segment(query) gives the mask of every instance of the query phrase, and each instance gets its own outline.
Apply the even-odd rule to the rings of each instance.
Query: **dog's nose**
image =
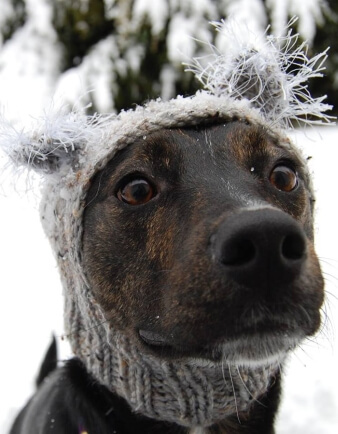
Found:
[[[290,216],[282,211],[267,208],[265,209],[243,211],[228,218],[221,224],[211,238],[212,258],[220,264],[227,277],[249,288],[265,291],[272,291],[296,279],[306,259],[306,236],[300,224]]]

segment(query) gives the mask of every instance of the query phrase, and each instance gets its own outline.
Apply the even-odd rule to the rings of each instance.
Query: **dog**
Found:
[[[184,359],[192,366],[221,366],[226,377],[231,366],[256,368],[262,366],[272,366],[265,391],[249,390],[251,403],[243,409],[239,404],[240,396],[233,390],[237,405],[235,411],[205,427],[184,426],[177,423],[144,416],[133,410],[125,400],[96,380],[79,359],[75,358],[58,367],[54,341],[47,355],[39,378],[37,391],[16,419],[10,434],[38,433],[127,434],[133,433],[156,434],[272,434],[280,397],[281,365],[287,354],[320,328],[320,311],[323,301],[323,279],[313,243],[313,199],[309,176],[303,161],[295,150],[280,142],[263,127],[238,119],[227,122],[214,122],[188,127],[164,129],[139,139],[119,152],[93,179],[87,192],[82,237],[84,266],[89,283],[107,321],[124,334],[135,347],[156,360],[172,362]]]

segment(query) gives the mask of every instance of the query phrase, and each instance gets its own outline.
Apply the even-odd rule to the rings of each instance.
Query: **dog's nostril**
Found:
[[[305,243],[304,238],[297,234],[293,234],[285,237],[282,244],[282,255],[285,259],[290,260],[298,260],[302,258],[304,256],[305,252]]]
[[[250,262],[252,260],[253,260],[256,254],[256,248],[253,242],[249,239],[244,238],[231,243],[225,244],[222,253],[222,263],[226,265],[236,266],[240,266]]]

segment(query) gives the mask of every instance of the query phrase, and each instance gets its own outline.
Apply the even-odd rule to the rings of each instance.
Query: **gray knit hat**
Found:
[[[209,58],[195,59],[188,67],[204,85],[204,89],[191,97],[179,97],[167,102],[157,100],[117,115],[96,115],[89,117],[78,111],[62,112],[46,117],[31,133],[3,127],[0,141],[17,165],[25,165],[43,174],[43,190],[41,204],[41,220],[57,259],[64,289],[66,332],[74,352],[98,380],[126,400],[134,410],[152,418],[170,421],[186,426],[207,426],[235,412],[246,410],[252,401],[264,394],[284,355],[278,356],[268,364],[257,368],[209,363],[186,359],[170,362],[143,353],[128,339],[105,320],[104,315],[92,292],[82,265],[83,214],[87,193],[94,175],[108,163],[120,149],[161,129],[198,125],[204,122],[239,119],[263,126],[287,146],[294,148],[286,135],[286,130],[293,122],[330,123],[330,118],[322,113],[332,107],[322,103],[324,98],[312,99],[305,85],[309,78],[320,76],[326,56],[324,52],[310,60],[306,57],[306,45],[296,48],[297,35],[291,35],[291,31],[284,37],[250,38],[250,42],[241,40],[238,32],[233,31],[232,26],[222,22],[214,25],[230,43],[226,54],[221,54],[212,46]]]

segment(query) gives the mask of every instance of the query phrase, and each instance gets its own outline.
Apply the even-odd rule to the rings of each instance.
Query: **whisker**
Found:
[[[228,367],[230,378],[231,383],[234,396],[236,410],[237,418],[240,425],[241,423],[241,421],[239,416],[237,400],[236,396],[236,392],[235,389],[231,372],[230,364],[228,364]],[[224,369],[223,360],[222,361],[222,372],[224,381],[226,384],[226,381],[224,373]]]
[[[306,358],[310,360],[311,358],[310,354],[304,349],[304,341],[301,345],[297,345],[297,350],[301,351],[304,355]],[[300,356],[299,352],[294,351],[293,353],[293,357],[295,357],[299,362],[300,363],[304,366],[306,365],[306,363]]]
[[[238,366],[236,364],[236,369],[240,379],[242,383],[242,384],[249,394],[254,401],[266,408],[267,406],[254,397],[249,389],[246,385],[242,377]]]
[[[338,260],[333,258],[324,257],[322,256],[318,256],[318,260],[319,258],[320,262],[324,262],[324,263],[333,267],[338,265]],[[333,263],[335,264],[330,264]]]
[[[93,326],[83,329],[80,330],[84,331],[89,331],[97,328],[102,326],[103,325],[109,321],[107,320],[105,320],[101,322],[93,325]],[[69,339],[70,336],[74,335],[79,332],[79,328],[78,330],[68,333],[60,335],[56,335],[62,340],[67,339]]]
[[[335,298],[335,301],[338,301],[338,296],[333,293],[330,291],[326,289],[325,292],[325,294],[329,296],[331,299],[331,296],[334,300]],[[328,303],[330,301],[329,298],[325,298],[327,299],[324,301]]]
[[[100,175],[99,180],[98,186],[94,196],[90,201],[86,203],[84,208],[86,208],[91,205],[92,201],[93,203],[98,196],[100,191],[100,190],[102,179],[104,172],[104,170],[103,170]]]
[[[325,271],[322,271],[322,275],[323,274],[325,280],[327,280],[332,283],[336,284],[338,281],[338,277],[332,274]],[[327,279],[327,277],[331,279],[333,280],[331,280]]]

